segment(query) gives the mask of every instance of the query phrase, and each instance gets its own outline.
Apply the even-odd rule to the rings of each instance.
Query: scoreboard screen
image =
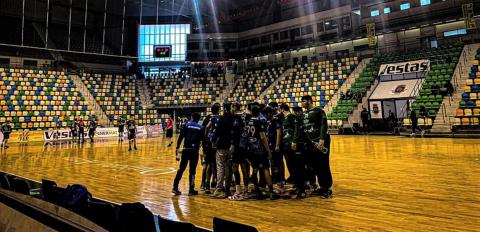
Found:
[[[138,44],[138,62],[167,62],[171,61],[178,62],[183,62],[186,60],[187,48],[187,37],[190,33],[190,24],[155,24],[151,25],[139,25]]]
[[[154,49],[154,53],[156,58],[167,58],[171,57],[171,46],[167,46],[161,45],[163,46],[155,46]]]

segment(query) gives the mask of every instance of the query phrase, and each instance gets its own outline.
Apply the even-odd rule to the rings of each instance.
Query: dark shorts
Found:
[[[206,163],[215,163],[216,161],[216,156],[215,158],[216,153],[216,149],[213,148],[211,143],[209,142],[205,142],[203,147],[204,159]]]
[[[242,164],[247,162],[248,152],[248,151],[242,148],[237,148],[233,154],[232,155],[232,162],[238,164]]]
[[[95,130],[91,129],[90,131],[89,129],[89,136],[94,136],[95,134]]]
[[[136,135],[135,131],[129,131],[128,135],[128,139],[131,140],[136,139]]]
[[[172,138],[173,136],[173,129],[167,129],[166,132],[166,137],[168,138]]]
[[[270,163],[266,154],[251,154],[249,158],[248,159],[253,169],[269,168],[270,167]]]
[[[4,132],[3,135],[3,139],[6,140],[10,138],[10,132]]]

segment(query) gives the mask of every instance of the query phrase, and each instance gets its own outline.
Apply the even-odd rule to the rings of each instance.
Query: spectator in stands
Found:
[[[343,92],[340,92],[340,100],[346,100],[345,95]]]
[[[420,116],[424,118],[425,119],[428,115],[428,113],[426,108],[423,104],[420,108]]]
[[[352,100],[353,96],[353,94],[351,90],[348,90],[346,93],[346,100]]]
[[[369,127],[371,116],[369,111],[364,107],[361,113],[362,127],[363,127],[362,129],[364,133],[369,133]]]
[[[0,147],[7,148],[8,148],[7,143],[10,137],[10,133],[12,132],[12,128],[11,123],[8,119],[0,128],[0,132],[1,131],[3,135],[3,139],[1,143]]]
[[[448,95],[451,97],[453,96],[454,88],[454,87],[451,82],[452,81],[447,81],[445,85],[444,86],[445,90],[446,89]]]
[[[356,91],[354,94],[354,99],[358,102],[360,102],[362,98],[362,93],[361,95],[360,91]]]

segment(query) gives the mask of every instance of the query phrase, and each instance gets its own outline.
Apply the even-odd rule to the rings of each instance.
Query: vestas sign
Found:
[[[430,61],[428,60],[415,60],[417,61],[412,61],[400,63],[390,64],[382,64],[380,67],[378,75],[380,76],[387,75],[399,75],[411,73],[421,72],[425,72],[430,71]]]

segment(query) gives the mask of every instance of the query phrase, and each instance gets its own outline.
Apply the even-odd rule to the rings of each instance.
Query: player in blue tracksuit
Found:
[[[199,151],[200,147],[204,134],[202,125],[197,122],[200,120],[200,114],[194,113],[192,116],[192,121],[185,124],[182,129],[179,136],[177,143],[176,150],[176,157],[177,161],[180,160],[180,165],[174,180],[172,192],[176,195],[180,195],[181,193],[178,189],[178,185],[187,166],[189,163],[189,196],[196,195],[199,193],[195,189],[195,176],[196,168],[198,163],[199,155]],[[184,139],[184,147],[180,158],[179,149],[181,144]]]

